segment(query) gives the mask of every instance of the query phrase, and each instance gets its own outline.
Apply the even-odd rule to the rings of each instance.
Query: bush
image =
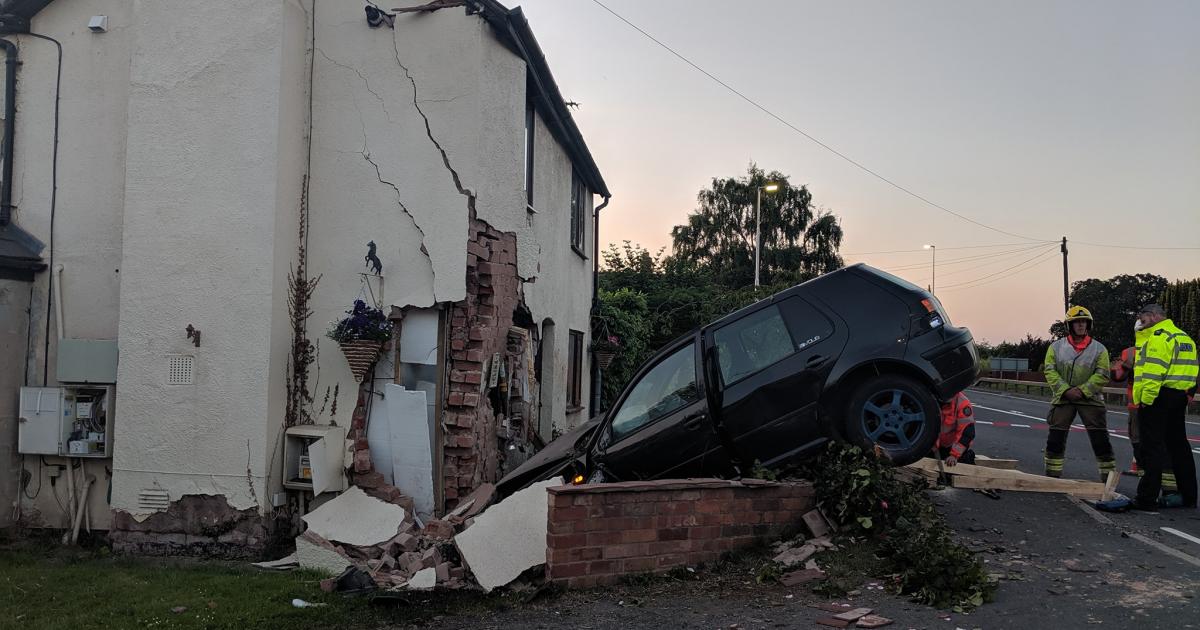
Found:
[[[970,551],[953,540],[951,531],[926,494],[924,481],[904,482],[896,478],[893,468],[886,461],[865,455],[860,448],[832,441],[828,448],[808,469],[808,477],[814,481],[818,504],[827,516],[851,536],[863,536],[875,542],[890,574],[893,589],[919,602],[939,607],[973,608],[991,599],[996,587],[978,560]]]

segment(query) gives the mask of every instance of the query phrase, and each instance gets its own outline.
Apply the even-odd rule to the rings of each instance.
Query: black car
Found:
[[[726,316],[667,345],[642,366],[608,411],[555,441],[499,482],[497,490],[503,496],[535,481],[561,475],[577,483],[590,482],[733,475],[757,465],[776,469],[815,453],[828,439],[839,438],[865,446],[880,445],[898,465],[913,462],[930,452],[939,432],[940,404],[973,383],[977,375],[977,352],[969,330],[952,326],[936,297],[915,285],[867,265],[857,264],[805,282]]]

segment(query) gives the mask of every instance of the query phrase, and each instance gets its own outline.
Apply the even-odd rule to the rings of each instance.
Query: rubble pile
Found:
[[[355,486],[302,517],[309,528],[296,539],[298,566],[341,576],[324,579],[321,586],[326,591],[342,590],[347,581],[344,574],[362,570],[380,589],[466,588],[474,583],[453,540],[458,532],[471,524],[475,515],[489,505],[494,488],[486,485],[462,501],[457,509],[444,517],[421,523],[412,510],[412,500],[397,489],[378,480],[369,478],[358,482],[366,487]]]

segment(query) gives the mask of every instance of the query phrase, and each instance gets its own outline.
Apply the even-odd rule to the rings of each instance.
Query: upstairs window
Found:
[[[569,334],[568,379],[567,411],[571,412],[582,408],[582,383],[584,344],[584,333],[579,331],[571,330]]]
[[[584,256],[585,246],[585,239],[587,220],[587,206],[586,202],[588,194],[586,186],[576,171],[572,170],[571,199],[571,244],[577,253]]]

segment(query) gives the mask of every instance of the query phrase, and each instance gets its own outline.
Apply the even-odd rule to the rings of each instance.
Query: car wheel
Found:
[[[868,449],[876,445],[884,449],[896,464],[905,465],[916,461],[929,454],[936,440],[940,427],[940,409],[934,396],[925,386],[906,376],[884,374],[871,378],[854,389],[848,405],[845,421],[846,435],[850,441]]]

